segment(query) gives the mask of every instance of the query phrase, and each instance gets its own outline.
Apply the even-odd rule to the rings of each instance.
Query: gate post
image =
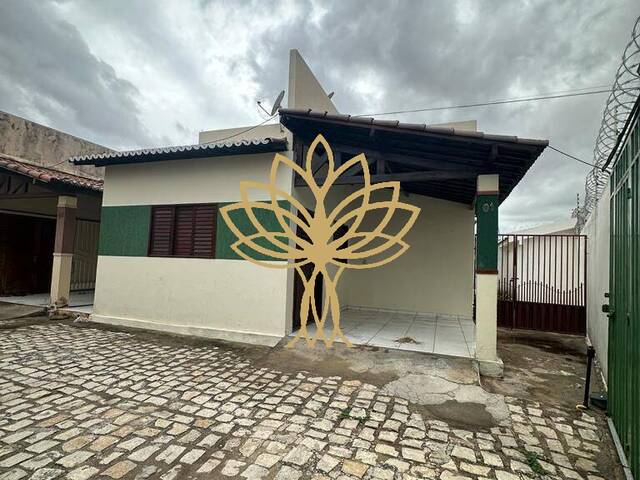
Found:
[[[477,180],[477,188],[475,206],[477,225],[476,268],[475,267],[476,283],[476,359],[481,375],[499,377],[503,375],[503,361],[497,357],[497,320],[498,274],[497,264],[498,250],[498,209],[499,175],[478,175]]]
[[[62,195],[58,197],[56,231],[53,258],[53,262],[51,283],[50,304],[54,307],[63,307],[67,306],[69,301],[72,263],[75,238],[77,201],[76,197],[66,196]]]

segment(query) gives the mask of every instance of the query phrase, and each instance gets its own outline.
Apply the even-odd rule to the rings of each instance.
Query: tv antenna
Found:
[[[282,90],[278,95],[275,100],[272,107],[270,112],[268,111],[262,106],[261,101],[257,101],[257,104],[261,110],[271,117],[273,117],[281,106],[282,101],[284,97],[285,91],[286,90]]]

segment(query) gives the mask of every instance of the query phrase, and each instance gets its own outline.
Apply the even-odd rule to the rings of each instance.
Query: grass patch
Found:
[[[539,462],[539,457],[537,453],[529,451],[525,451],[525,455],[528,465],[534,473],[541,475],[545,473],[544,469],[542,467]]]
[[[341,419],[346,419],[350,418],[350,412],[351,408],[350,407],[346,407],[348,408],[345,408],[340,412],[339,417]]]

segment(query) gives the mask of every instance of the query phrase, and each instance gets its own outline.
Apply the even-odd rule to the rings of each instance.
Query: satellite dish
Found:
[[[270,113],[271,116],[274,116],[277,112],[281,106],[282,101],[284,97],[285,91],[286,90],[282,90],[277,96]]]
[[[333,91],[328,94],[328,98],[331,99],[334,95],[335,92]]]

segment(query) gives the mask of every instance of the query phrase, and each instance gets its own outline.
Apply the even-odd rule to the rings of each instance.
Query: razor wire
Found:
[[[637,99],[640,92],[640,17],[638,17],[633,28],[631,38],[624,50],[620,64],[617,70],[610,94],[607,99],[599,131],[596,140],[593,152],[593,164],[595,165],[585,178],[585,197],[583,206],[575,208],[574,215],[577,219],[577,225],[580,230],[584,224],[589,214],[596,205],[606,186],[610,172],[610,164],[607,169],[603,168],[616,145],[617,140]]]

